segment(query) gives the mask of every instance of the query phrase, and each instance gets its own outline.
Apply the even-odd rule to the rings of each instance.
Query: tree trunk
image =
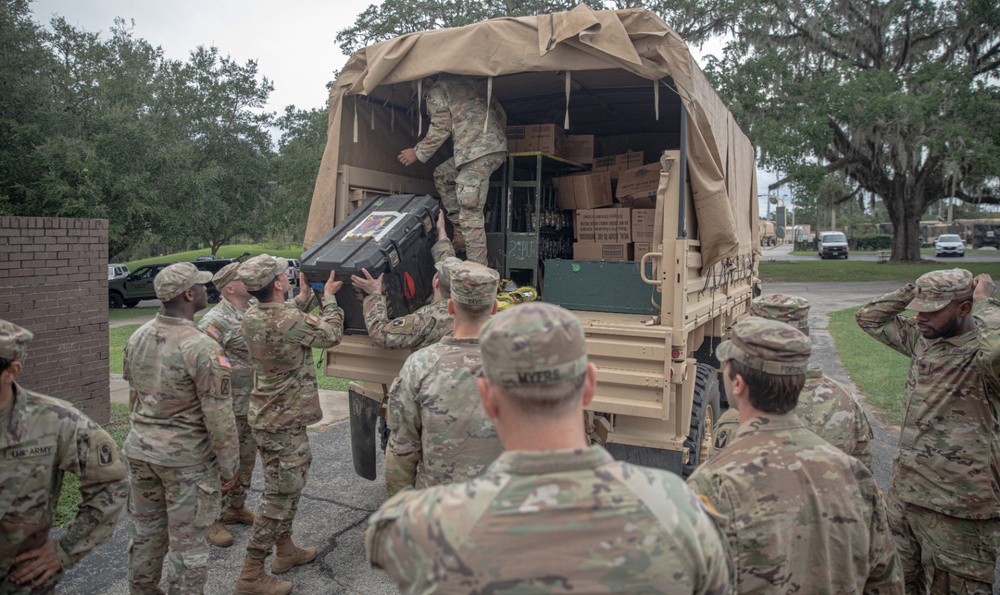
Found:
[[[922,203],[917,197],[905,196],[902,188],[894,188],[890,196],[883,199],[893,226],[893,233],[892,248],[890,262],[915,262],[921,260],[920,250],[922,241],[919,228],[919,224],[923,209],[917,205]]]

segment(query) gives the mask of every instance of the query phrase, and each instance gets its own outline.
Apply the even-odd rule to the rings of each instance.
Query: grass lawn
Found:
[[[829,331],[833,337],[837,352],[846,370],[865,396],[865,403],[889,424],[898,425],[902,422],[903,394],[910,363],[909,359],[875,340],[862,331],[855,321],[855,314],[860,306],[830,313]]]
[[[302,253],[302,248],[292,248],[280,249],[264,244],[254,244],[252,245],[231,245],[221,247],[217,253],[217,258],[235,258],[246,252],[253,256],[265,253],[275,256],[299,259]],[[175,253],[167,255],[132,261],[126,263],[132,272],[141,265],[167,262],[194,261],[198,256],[209,256],[212,252],[208,248],[204,249]]]
[[[54,522],[55,526],[63,527],[67,525],[75,518],[80,499],[79,480],[76,475],[68,473],[64,477],[60,499],[57,505]],[[120,450],[125,439],[130,429],[129,418],[129,410],[127,405],[118,403],[111,403],[110,422],[102,427],[109,432]]]
[[[910,264],[879,263],[871,261],[854,261],[848,260],[834,261],[814,260],[816,261],[762,262],[759,266],[761,279],[765,282],[825,282],[848,281],[859,282],[882,281],[911,281],[927,272],[940,269],[957,267],[967,269],[974,275],[986,272],[995,278],[1000,277],[1000,263],[983,263],[961,262],[952,265],[933,262]]]

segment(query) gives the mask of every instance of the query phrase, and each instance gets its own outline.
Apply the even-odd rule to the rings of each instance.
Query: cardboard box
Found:
[[[566,141],[564,158],[569,161],[582,164],[592,164],[596,154],[596,137],[593,135],[566,135]]]
[[[524,152],[521,147],[525,146],[524,140],[527,132],[525,126],[507,126],[505,132],[507,140],[507,151],[511,153],[515,153]]]
[[[631,213],[631,235],[630,240],[637,243],[641,242],[650,243],[653,239],[655,216],[655,209],[638,208],[630,209]]]
[[[534,124],[519,126],[508,126],[506,130],[508,142],[508,151],[513,153],[534,152],[539,152],[559,157],[564,157],[566,137],[562,128],[554,124]]]
[[[631,209],[609,208],[601,209],[582,209],[574,212],[574,236],[577,242],[605,243],[621,243],[631,241]]]
[[[612,204],[611,180],[608,172],[590,172],[554,178],[552,182],[556,190],[558,207],[562,209],[590,209]]]
[[[620,174],[616,190],[616,197],[623,205],[635,208],[647,208],[655,206],[655,198],[660,176],[660,165],[655,163],[623,171]]]
[[[573,260],[580,260],[632,261],[632,244],[627,242],[617,243],[607,243],[603,244],[583,242],[575,242],[573,248]]]
[[[620,172],[643,165],[644,161],[644,154],[641,152],[634,152],[630,151],[626,153],[595,158],[593,162],[592,171],[609,171],[612,175],[612,179],[618,179]]]
[[[652,242],[634,242],[633,247],[633,260],[637,261],[641,260],[642,256],[652,251]]]

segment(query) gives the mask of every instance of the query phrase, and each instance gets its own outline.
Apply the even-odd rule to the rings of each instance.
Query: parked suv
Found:
[[[841,257],[847,260],[848,256],[848,245],[845,233],[830,231],[828,232],[820,232],[817,242],[818,253],[821,259]]]
[[[935,256],[939,257],[949,255],[963,257],[965,249],[964,244],[960,236],[956,234],[942,234],[934,241]]]
[[[156,299],[153,280],[158,273],[172,263],[159,263],[138,267],[135,271],[131,272],[124,277],[113,279],[108,281],[109,295],[109,308],[134,307],[142,300]]]
[[[122,278],[109,280],[109,308],[133,307],[143,300],[156,299],[153,281],[156,275],[172,263],[158,263],[139,267],[133,272]],[[236,259],[208,259],[196,260],[193,264],[200,270],[208,271],[214,274],[226,265],[236,260],[243,261],[250,253],[245,253]],[[210,281],[206,286],[209,303],[217,303],[221,298],[220,292]]]

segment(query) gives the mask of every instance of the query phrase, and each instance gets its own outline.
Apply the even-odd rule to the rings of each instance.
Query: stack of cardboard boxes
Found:
[[[654,207],[660,172],[659,163],[644,165],[644,153],[630,151],[622,154],[597,157],[598,140],[592,135],[566,135],[561,128],[553,124],[511,126],[507,128],[509,153],[541,152],[576,163],[592,165],[591,171],[552,179],[559,208],[573,211],[574,231],[573,260],[598,260],[627,261],[638,260],[653,249]]]

